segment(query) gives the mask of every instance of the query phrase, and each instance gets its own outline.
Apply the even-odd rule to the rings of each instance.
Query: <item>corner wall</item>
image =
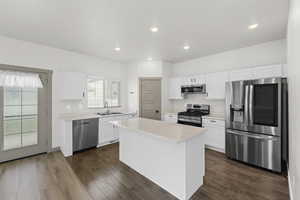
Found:
[[[61,83],[57,78],[57,74],[64,71],[67,72],[82,72],[91,75],[98,76],[102,78],[121,79],[121,102],[122,106],[119,110],[123,111],[127,111],[127,97],[126,86],[127,84],[126,67],[119,63],[104,59],[89,56],[72,52],[41,45],[19,40],[16,40],[11,38],[0,36],[0,63],[3,64],[32,67],[33,68],[39,68],[53,70],[52,101],[52,146],[55,147],[59,146],[61,134],[59,126],[59,115],[67,111],[64,104],[60,101],[58,96]],[[93,110],[83,107],[75,109],[78,112],[96,112],[100,110]],[[72,105],[75,107],[79,105]]]
[[[290,0],[290,11],[288,27],[288,35],[287,39],[288,43],[287,70],[288,77],[289,97],[289,181],[292,200],[296,200],[300,199],[300,123],[299,125],[300,117],[300,94],[299,90],[300,86],[300,0]]]
[[[158,77],[162,79],[162,97],[161,101],[162,105],[161,113],[163,118],[163,116],[165,112],[169,112],[171,109],[169,103],[167,99],[168,85],[168,77],[170,76],[170,72],[172,65],[169,63],[161,61],[146,61],[144,62],[133,62],[128,64],[127,69],[128,89],[127,94],[128,100],[128,111],[131,112],[135,112],[139,113],[139,78],[148,77]]]

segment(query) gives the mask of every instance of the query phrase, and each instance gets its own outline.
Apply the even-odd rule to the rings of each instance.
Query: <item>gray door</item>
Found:
[[[140,79],[140,117],[145,118],[160,120],[161,118],[161,79],[159,78],[142,78],[144,79]]]
[[[8,88],[0,87],[0,162],[16,159],[20,158],[45,152],[47,152],[49,148],[48,143],[48,137],[51,130],[51,110],[49,110],[51,103],[51,75],[48,73],[38,73],[43,83],[43,88],[35,88],[31,89],[27,88]]]

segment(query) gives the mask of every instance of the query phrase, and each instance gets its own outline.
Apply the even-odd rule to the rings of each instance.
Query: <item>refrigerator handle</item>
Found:
[[[245,103],[244,106],[245,104],[244,109],[244,123],[248,124],[249,122],[249,85],[245,85],[245,94],[244,99],[245,97],[244,102]]]
[[[227,128],[226,133],[234,134],[233,135],[245,136],[251,138],[260,139],[269,140],[276,141],[280,138],[274,136],[270,136],[258,134],[243,132],[244,131],[240,131],[228,129]]]
[[[249,91],[249,121],[250,125],[253,125],[253,111],[254,113],[253,108],[254,92],[254,87],[255,86],[251,85],[248,87],[250,88]]]

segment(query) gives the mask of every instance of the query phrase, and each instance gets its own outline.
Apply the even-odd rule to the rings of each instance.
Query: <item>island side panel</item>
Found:
[[[189,199],[203,184],[203,177],[205,174],[205,143],[204,141],[205,137],[205,133],[204,133],[186,142],[186,199]]]
[[[136,131],[132,131],[119,127],[120,155],[120,161],[149,179],[173,195],[182,200],[186,200],[186,152],[185,143],[175,143],[161,139]]]

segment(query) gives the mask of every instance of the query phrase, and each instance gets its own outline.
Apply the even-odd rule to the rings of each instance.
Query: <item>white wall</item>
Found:
[[[128,91],[128,111],[131,112],[138,112],[139,110],[139,92],[138,90],[139,78],[146,77],[158,77],[162,78],[162,115],[170,110],[168,101],[167,100],[167,80],[170,75],[170,71],[172,66],[170,63],[159,61],[146,61],[144,62],[135,62],[129,63],[127,67]]]
[[[172,76],[184,76],[207,73],[225,71],[234,69],[238,69],[265,65],[282,63],[286,63],[286,40],[278,40],[244,48],[228,51],[221,53],[187,61],[180,63],[174,64],[171,72]],[[174,112],[183,111],[185,103],[190,103],[211,104],[211,113],[220,115],[224,114],[225,106],[225,100],[207,100],[199,95],[191,95],[184,100],[170,101],[172,105],[172,111]]]
[[[0,63],[5,64],[21,66],[26,66],[36,68],[48,69],[53,70],[53,107],[52,111],[53,117],[53,132],[52,136],[53,140],[53,147],[58,146],[61,132],[60,132],[58,124],[58,117],[61,113],[68,112],[65,108],[66,104],[64,104],[58,99],[59,88],[62,83],[56,78],[58,73],[64,71],[74,71],[87,73],[89,75],[98,76],[104,78],[121,79],[121,92],[122,90],[121,101],[122,105],[121,110],[127,110],[127,84],[126,67],[121,65],[120,63],[76,53],[53,48],[28,42],[22,41],[0,36]],[[81,108],[74,108],[79,105],[73,103],[72,105],[74,110],[84,112],[96,112],[96,110],[89,110],[84,106]]]
[[[300,50],[300,0],[290,0],[290,12],[288,28],[288,35],[287,39],[288,43],[287,69],[288,78],[289,96],[289,172],[290,184],[292,191],[293,200],[297,200],[300,199],[300,127],[299,123],[300,119],[300,94],[299,90],[300,86],[300,58],[299,54]]]

